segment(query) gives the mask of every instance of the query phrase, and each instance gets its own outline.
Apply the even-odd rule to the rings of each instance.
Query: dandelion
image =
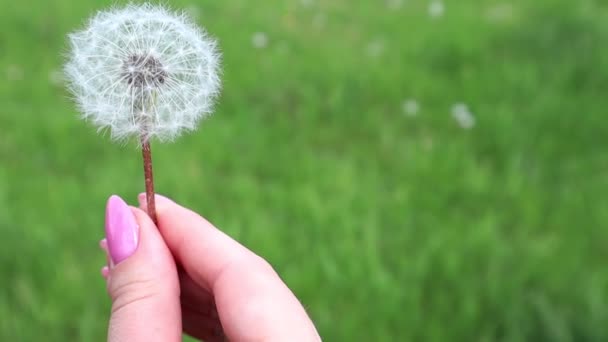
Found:
[[[403,102],[402,107],[404,113],[408,116],[413,117],[417,116],[418,113],[420,109],[420,106],[418,102],[414,99],[408,99]]]
[[[175,14],[164,7],[147,4],[131,5],[100,12],[89,20],[87,27],[80,31],[69,35],[71,50],[65,68],[66,79],[84,119],[90,121],[101,130],[108,130],[113,139],[121,141],[134,137],[138,138],[141,143],[144,159],[144,166],[149,214],[155,220],[150,140],[171,141],[185,131],[194,130],[201,119],[211,113],[214,101],[219,92],[220,82],[218,75],[219,59],[215,41],[211,39],[184,14]]]
[[[467,105],[463,103],[457,103],[452,106],[451,113],[452,116],[456,121],[459,126],[464,129],[470,129],[474,127],[476,123],[475,117],[474,116]]]
[[[260,49],[267,47],[269,41],[268,37],[265,33],[261,32],[257,32],[252,35],[252,39],[251,40],[252,44],[255,48]]]
[[[444,3],[440,0],[432,0],[429,4],[428,9],[429,15],[433,18],[438,18],[443,16],[445,11],[445,7]]]

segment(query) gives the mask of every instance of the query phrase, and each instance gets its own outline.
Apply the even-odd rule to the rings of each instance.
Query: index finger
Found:
[[[213,293],[220,318],[227,337],[231,340],[261,340],[320,341],[315,328],[301,304],[268,263],[233,239],[216,228],[206,220],[197,214],[158,194],[155,199],[160,232],[173,255],[192,279],[201,286]],[[140,202],[145,209],[145,195],[140,195]]]

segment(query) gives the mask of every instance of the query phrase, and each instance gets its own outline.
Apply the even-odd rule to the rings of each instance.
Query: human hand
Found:
[[[182,331],[196,338],[213,341],[320,341],[320,337],[301,304],[266,261],[223,233],[197,214],[161,196],[156,196],[158,229],[146,214],[145,194],[139,196],[141,209],[128,207],[120,198],[113,196],[108,202],[106,217],[106,238],[100,243],[108,255],[108,266],[102,270],[113,303],[107,341],[181,341]]]

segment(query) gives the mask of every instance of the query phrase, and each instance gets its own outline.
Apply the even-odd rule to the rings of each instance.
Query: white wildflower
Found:
[[[420,109],[420,106],[418,102],[414,99],[408,99],[403,102],[402,107],[404,113],[408,116],[412,117],[417,116],[418,113]]]
[[[252,39],[252,44],[255,48],[260,49],[267,47],[269,41],[268,37],[265,33],[261,32],[257,32],[253,34]]]
[[[172,140],[185,130],[193,130],[201,118],[211,113],[214,101],[220,90],[219,69],[219,57],[215,41],[211,39],[184,14],[175,14],[163,7],[146,4],[138,5],[132,4],[99,13],[89,20],[87,28],[70,35],[71,51],[65,69],[66,78],[85,119],[89,120],[101,129],[109,129],[112,137],[119,140],[134,136],[140,136],[146,141],[152,137],[163,141]]]
[[[475,117],[474,116],[467,105],[463,103],[457,103],[452,106],[451,113],[452,116],[456,121],[459,126],[464,129],[470,129],[474,127],[476,123]]]
[[[440,0],[432,0],[429,4],[428,9],[429,15],[433,18],[438,18],[443,16],[445,11],[445,7],[444,3]]]

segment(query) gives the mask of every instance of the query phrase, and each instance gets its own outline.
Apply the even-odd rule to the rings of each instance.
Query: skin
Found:
[[[145,195],[140,195],[140,208],[131,208],[139,227],[139,243],[134,253],[116,266],[110,261],[102,270],[112,302],[112,308],[107,341],[181,341],[182,332],[198,339],[209,341],[315,341],[321,340],[312,322],[298,300],[267,262],[219,230],[199,215],[161,196],[156,196],[158,227],[153,224],[146,213]],[[103,239],[100,246],[107,252],[107,243]]]

